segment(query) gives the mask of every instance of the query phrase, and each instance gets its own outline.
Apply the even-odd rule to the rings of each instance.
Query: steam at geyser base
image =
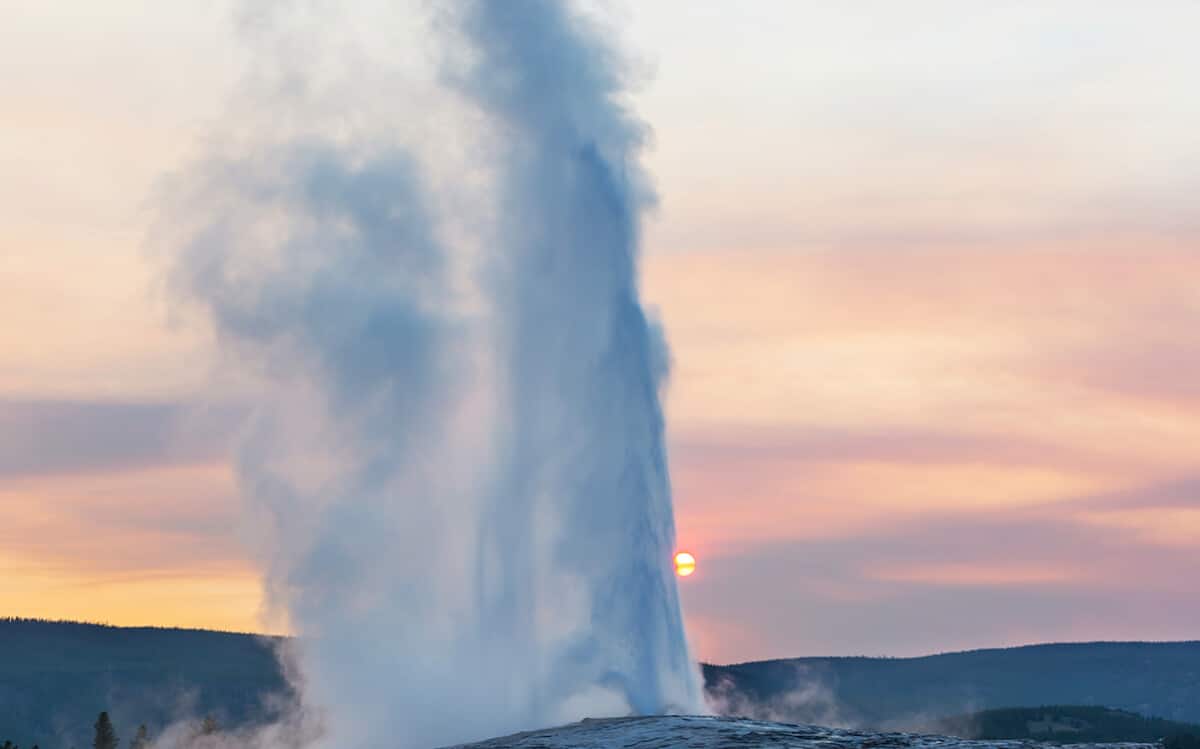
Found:
[[[689,656],[672,567],[674,530],[658,391],[669,359],[660,333],[639,304],[636,270],[640,214],[653,197],[637,161],[647,130],[623,105],[629,69],[605,41],[603,18],[559,0],[484,0],[393,9],[391,3],[356,7],[353,14],[317,3],[255,4],[237,14],[251,67],[223,127],[198,163],[169,180],[166,240],[171,249],[172,287],[208,317],[222,347],[222,368],[255,405],[237,454],[238,475],[248,509],[245,532],[264,565],[268,613],[285,618],[297,639],[293,670],[306,722],[321,725],[316,743],[346,747],[428,747],[602,715],[703,711],[699,675]]]

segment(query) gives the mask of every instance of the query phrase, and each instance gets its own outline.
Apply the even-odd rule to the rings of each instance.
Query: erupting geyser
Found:
[[[249,363],[257,384],[238,386],[256,406],[238,454],[238,476],[249,510],[246,532],[263,560],[269,611],[285,615],[297,637],[296,678],[306,710],[321,717],[328,743],[342,748],[430,746],[600,715],[702,710],[697,669],[689,658],[672,566],[674,531],[658,389],[668,361],[664,343],[639,302],[636,268],[640,213],[652,197],[638,160],[646,129],[624,108],[624,68],[589,19],[561,0],[506,0],[456,3],[413,33],[437,38],[436,62],[422,87],[407,80],[409,69],[386,70],[388,56],[421,48],[386,38],[417,23],[338,23],[306,3],[253,6],[243,18],[254,54],[244,111],[211,156],[175,180],[169,218],[176,284],[207,311],[231,368]]]

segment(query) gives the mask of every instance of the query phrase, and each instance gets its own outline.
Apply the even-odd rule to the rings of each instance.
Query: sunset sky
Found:
[[[720,662],[798,655],[916,653],[1055,640],[1200,638],[1200,209],[1200,98],[1196,94],[1200,4],[1101,2],[711,2],[647,0],[621,12],[644,79],[633,102],[655,133],[647,161],[661,200],[647,221],[642,273],[645,301],[664,322],[674,356],[666,407],[679,541],[699,559],[697,573],[681,583],[690,634],[699,657]],[[41,3],[0,0],[0,505],[0,614],[260,630],[258,573],[245,549],[229,455],[241,410],[221,381],[209,332],[171,316],[158,258],[146,248],[161,178],[186,159],[222,112],[243,63],[226,3],[134,0]]]

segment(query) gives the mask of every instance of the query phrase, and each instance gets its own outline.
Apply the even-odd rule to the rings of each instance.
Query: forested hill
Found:
[[[38,743],[42,749],[67,749],[91,746],[92,726],[100,710],[110,711],[123,747],[142,722],[154,729],[179,718],[213,714],[222,725],[232,725],[265,718],[269,713],[262,700],[268,695],[282,693],[286,687],[273,653],[274,639],[259,636],[195,630],[152,628],[122,628],[92,624],[0,619],[0,742],[7,739],[26,748]]]
[[[1171,737],[1200,736],[1200,726],[1147,717],[1135,713],[1103,707],[1061,706],[1044,706],[1035,708],[1016,708],[987,710],[943,720],[937,728],[938,733],[967,738],[990,740],[1003,739],[1022,739],[1060,743],[1082,743],[1113,742],[1150,743]]]
[[[703,668],[709,688],[731,712],[753,717],[832,724],[937,730],[940,719],[988,709],[1050,705],[1099,705],[1185,722],[1200,722],[1200,642],[1050,645],[956,653],[920,658],[805,658]],[[0,620],[0,740],[49,749],[91,746],[91,727],[101,709],[110,712],[123,748],[142,722],[153,732],[175,719],[213,715],[223,727],[270,719],[270,698],[287,690],[272,650],[279,641],[261,636],[194,630],[119,627],[23,620]]]
[[[735,709],[740,702],[748,714],[795,721],[820,721],[877,727],[920,728],[933,725],[936,719],[987,709],[1047,705],[1088,705],[1118,708],[1146,715],[1193,723],[1200,722],[1200,642],[1152,643],[1103,643],[1055,644],[961,652],[914,658],[803,658],[703,667],[710,690],[724,694]]]

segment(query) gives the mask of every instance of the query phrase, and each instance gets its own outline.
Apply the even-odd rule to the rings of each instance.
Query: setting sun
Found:
[[[678,576],[685,577],[692,575],[696,567],[696,559],[691,553],[684,551],[680,551],[674,556],[675,569]]]

